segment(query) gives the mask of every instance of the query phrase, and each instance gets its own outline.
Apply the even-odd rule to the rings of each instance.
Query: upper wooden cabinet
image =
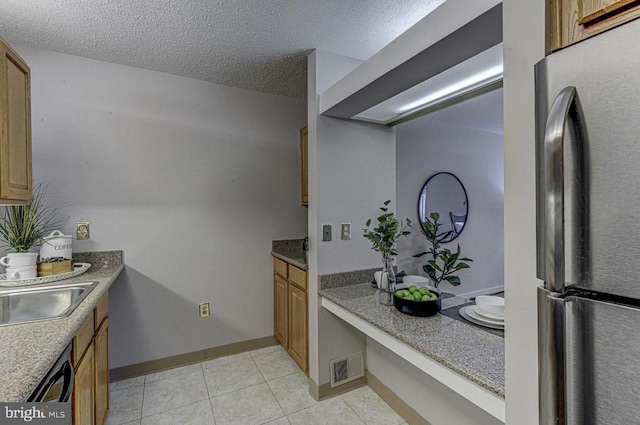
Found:
[[[301,205],[308,205],[308,127],[306,126],[300,130],[300,154],[301,158],[300,162],[301,166]]]
[[[550,13],[548,15],[550,19],[550,36],[548,50],[550,52],[563,48],[634,19],[640,17],[640,0],[549,0]]]
[[[26,63],[10,46],[0,39],[0,51],[1,55],[0,72],[0,127],[1,131],[0,144],[0,203],[9,204],[22,204],[30,202],[32,190],[31,138],[30,79],[30,70]]]

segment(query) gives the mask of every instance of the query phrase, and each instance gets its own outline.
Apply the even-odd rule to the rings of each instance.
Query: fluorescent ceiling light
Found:
[[[353,117],[355,119],[385,124],[390,124],[415,113],[456,98],[492,84],[501,81],[503,72],[502,42],[493,47],[383,102]]]
[[[398,112],[402,113],[415,110],[419,108],[428,106],[451,98],[496,81],[502,78],[503,69],[502,65],[500,65],[472,76],[449,86],[443,89],[430,94],[414,102],[408,104],[400,108]]]

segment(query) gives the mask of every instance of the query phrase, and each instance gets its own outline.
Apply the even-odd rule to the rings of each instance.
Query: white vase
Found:
[[[5,256],[0,259],[0,264],[6,267],[12,267],[33,266],[37,265],[38,253],[26,252],[19,253],[9,253]]]
[[[393,257],[389,255],[383,255],[383,266],[378,283],[379,287],[378,292],[378,302],[382,305],[393,305],[393,294],[395,290],[396,282],[395,273],[393,267]]]

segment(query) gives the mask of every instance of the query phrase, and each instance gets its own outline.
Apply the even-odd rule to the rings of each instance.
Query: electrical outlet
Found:
[[[77,240],[86,240],[90,239],[90,226],[89,228],[90,223],[88,222],[77,222],[77,232],[76,230],[77,236]]]
[[[342,223],[341,226],[341,239],[344,240],[351,240],[351,223]]]
[[[201,318],[205,318],[210,316],[210,305],[207,301],[207,303],[200,303],[199,306],[199,317]]]

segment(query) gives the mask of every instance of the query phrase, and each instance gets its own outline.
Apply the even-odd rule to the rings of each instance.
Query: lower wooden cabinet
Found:
[[[308,279],[307,271],[294,266],[274,257],[274,334],[292,358],[304,372],[308,374],[308,309],[307,286]]]
[[[93,344],[90,344],[79,362],[76,366],[73,396],[73,421],[74,425],[94,425],[94,419],[94,349]]]
[[[72,401],[73,410],[72,415],[74,425],[106,425],[109,412],[109,377],[108,348],[109,320],[107,316],[108,300],[108,293],[103,298],[96,307],[93,312],[77,332],[73,342],[73,354],[75,373],[74,387]]]
[[[308,320],[307,293],[293,285],[289,285],[289,353],[296,363],[300,366],[303,371],[307,372],[308,330]]]
[[[95,353],[94,368],[95,411],[95,425],[101,425],[106,424],[109,411],[109,363],[108,358],[109,352],[108,348],[109,320],[107,316],[103,321],[95,335],[94,340],[94,349]]]
[[[276,337],[285,348],[288,346],[288,328],[289,324],[288,315],[288,281],[277,274],[274,274],[274,299],[275,303],[274,308],[274,334]]]

